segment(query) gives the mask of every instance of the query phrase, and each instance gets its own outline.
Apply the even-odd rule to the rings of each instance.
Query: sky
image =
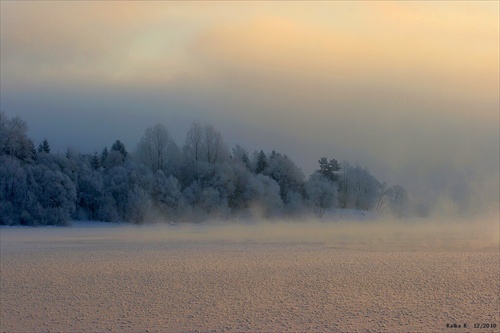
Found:
[[[1,69],[0,109],[10,116],[21,116],[29,125],[29,135],[36,143],[47,138],[53,149],[61,152],[70,147],[92,153],[119,139],[132,151],[147,127],[160,123],[165,124],[181,147],[190,124],[194,121],[211,124],[221,131],[230,146],[240,144],[251,152],[256,149],[286,153],[308,176],[317,166],[317,160],[323,156],[360,163],[381,180],[406,186],[417,201],[442,203],[455,209],[488,199],[498,212],[500,131],[499,126],[499,39],[500,1],[426,1],[236,2],[32,1],[1,1],[0,5]]]

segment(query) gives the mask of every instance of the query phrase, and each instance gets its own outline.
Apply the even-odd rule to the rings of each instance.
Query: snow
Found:
[[[405,226],[371,221],[337,223],[316,222],[292,223],[281,222],[240,225],[217,224],[199,225],[190,224],[137,226],[94,222],[74,222],[72,227],[33,228],[5,227],[0,229],[1,261],[1,289],[0,332],[60,331],[65,332],[249,332],[298,332],[358,332],[362,331],[393,332],[409,331],[416,332],[446,331],[448,324],[500,323],[498,277],[500,273],[497,235],[491,235],[493,224],[453,227],[446,225]]]

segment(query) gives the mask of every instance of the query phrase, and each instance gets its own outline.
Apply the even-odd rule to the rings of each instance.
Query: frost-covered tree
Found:
[[[77,193],[77,186],[71,177],[78,177],[73,173],[75,166],[63,155],[54,155],[46,153],[37,155],[32,164],[27,164],[12,156],[3,155],[0,165],[0,208],[2,217],[0,223],[7,224],[48,225],[63,225],[68,223],[75,213]]]
[[[78,183],[78,177],[81,165],[86,162],[85,156],[73,150],[68,149],[67,154],[37,154],[35,160],[36,164],[40,165],[44,165],[48,167],[52,170],[57,170],[63,173],[69,177],[75,185]]]
[[[280,194],[280,188],[277,182],[271,178],[262,174],[257,174],[257,175],[250,177],[248,181],[248,185],[245,190],[244,194],[247,204],[247,206],[251,214],[257,217],[271,217],[276,215],[282,211],[283,205]]]
[[[190,129],[187,133],[183,149],[184,155],[189,164],[190,163],[193,164],[197,162],[202,159],[203,143],[203,128],[201,124],[197,122],[193,122]]]
[[[390,205],[391,211],[395,217],[401,218],[407,215],[409,207],[409,197],[407,192],[404,187],[399,185],[392,186]]]
[[[98,219],[99,211],[104,205],[104,197],[105,193],[103,177],[102,173],[92,168],[87,167],[80,173],[78,185],[78,205],[85,213],[85,219],[94,220]]]
[[[198,180],[196,180],[183,190],[183,197],[189,208],[185,213],[186,213],[193,218],[199,219],[209,215],[214,216],[219,215],[228,207],[221,196],[221,193],[215,188],[208,186],[202,186]]]
[[[27,133],[28,128],[26,122],[19,117],[8,118],[5,113],[0,111],[0,155],[9,155],[26,162],[31,162],[35,151],[34,145],[31,139],[28,138]]]
[[[100,157],[100,166],[104,166],[109,154],[108,148],[106,146],[102,151]]]
[[[106,205],[113,205],[103,208],[111,213],[114,209],[116,211],[116,218],[124,218],[127,202],[127,197],[129,189],[129,185],[128,176],[127,170],[122,166],[116,166],[106,171],[104,175],[105,191]],[[115,215],[110,213],[110,217],[111,216]]]
[[[72,180],[64,173],[56,169],[50,169],[47,165],[39,164],[28,169],[29,174],[28,183],[36,198],[36,205],[28,209],[36,224],[45,225],[64,225],[68,223],[76,210],[77,191],[76,187]]]
[[[185,143],[183,149],[185,157],[188,163],[200,162],[215,163],[220,163],[226,160],[230,156],[229,151],[221,133],[212,126],[207,124],[203,126],[195,121],[192,125],[186,136]]]
[[[105,147],[101,156],[101,164],[104,168],[109,169],[124,164],[127,158],[128,154],[124,144],[120,140],[116,140],[112,145],[111,149],[109,150]]]
[[[221,166],[226,168],[224,180],[225,181],[224,188],[226,192],[228,206],[233,213],[236,215],[247,208],[247,202],[244,194],[249,184],[249,179],[255,176],[250,171],[244,160],[238,159],[228,163],[222,164]]]
[[[228,212],[227,195],[227,191],[225,186],[227,185],[226,178],[229,175],[220,171],[225,168],[219,164],[213,164],[206,162],[198,162],[195,166],[192,182],[188,185],[184,191],[184,196],[187,202],[194,207],[193,213],[194,212],[205,214],[219,215],[220,216]]]
[[[116,166],[104,172],[104,186],[103,205],[100,209],[99,215],[105,215],[109,221],[122,220],[140,223],[146,215],[146,211],[144,211],[144,207],[151,208],[151,194],[153,187],[153,175],[146,166],[137,164],[132,161],[128,161],[122,165]],[[140,202],[144,206],[139,206]]]
[[[380,182],[366,169],[358,165],[352,165],[347,162],[343,162],[339,183],[339,200],[341,208],[353,208],[365,210],[369,210],[375,207],[380,192],[381,186]]]
[[[379,194],[375,208],[377,212],[383,213],[387,212],[390,208],[390,199],[392,195],[391,190],[392,192],[392,187],[388,187],[387,183],[383,182],[380,187],[379,192]]]
[[[276,181],[280,187],[280,195],[284,204],[293,210],[299,209],[299,202],[303,193],[304,179],[305,177],[301,170],[297,167],[293,161],[285,155],[273,151],[267,160],[267,166],[263,173]]]
[[[97,219],[101,221],[112,222],[123,221],[123,217],[118,213],[117,204],[111,192],[105,191],[102,201],[102,203],[97,212]]]
[[[93,152],[95,153],[90,157],[90,166],[91,166],[93,170],[99,170],[101,166],[101,163],[99,154],[97,152]]]
[[[232,150],[232,158],[237,162],[235,163],[240,163],[244,165],[249,171],[250,169],[250,159],[248,153],[246,149],[239,145],[236,145]]]
[[[228,147],[224,141],[221,133],[213,127],[209,125],[202,126],[198,123],[193,123],[187,134],[183,149],[184,157],[184,163],[180,177],[181,182],[185,188],[195,181],[207,177],[207,170],[211,172],[214,170],[213,165],[223,163],[228,160],[230,156]]]
[[[38,154],[26,134],[27,126],[20,118],[9,119],[0,112],[0,224],[25,224],[30,225],[63,224],[74,218],[110,221],[126,221],[141,223],[154,214],[178,218],[195,218],[243,216],[272,217],[281,214],[297,214],[312,206],[318,216],[322,216],[325,210],[338,204],[343,208],[387,210],[400,217],[405,215],[408,209],[408,195],[405,189],[399,186],[388,187],[380,183],[367,169],[346,162],[341,165],[334,159],[320,158],[318,170],[305,182],[304,173],[286,156],[274,151],[267,155],[261,150],[254,153],[250,159],[244,147],[236,145],[230,154],[221,133],[212,126],[193,123],[188,133],[181,153],[165,127],[159,124],[147,129],[131,159],[121,140],[115,141],[109,150],[105,147],[101,154],[86,154],[70,149],[64,154],[52,154],[47,140],[41,142]]]
[[[406,190],[403,186],[399,185],[388,187],[386,183],[383,183],[381,187],[379,196],[376,207],[376,210],[382,213],[390,212],[391,213],[398,218],[401,218],[408,214],[409,206],[409,196]]]
[[[27,182],[27,175],[24,167],[19,160],[11,156],[4,155],[0,155],[0,224],[6,225],[25,224],[31,224],[31,219],[26,211],[30,203],[29,197],[30,195],[30,189]]]
[[[209,163],[219,163],[225,161],[229,157],[229,153],[228,148],[226,144],[220,131],[216,130],[213,126],[209,125],[205,125],[204,130],[205,151],[206,157],[206,161]]]
[[[212,165],[212,170],[209,177],[202,184],[215,189],[219,192],[221,199],[220,201],[223,205],[222,211],[226,211],[227,209],[236,214],[247,206],[246,205],[244,194],[245,190],[248,185],[248,178],[252,176],[248,169],[239,161],[232,160],[223,163]]]
[[[168,175],[177,173],[181,163],[181,152],[177,145],[171,136],[167,128],[160,124],[158,124],[153,127],[148,128],[137,146],[135,153],[137,160],[147,166],[151,171],[153,173],[160,171]]]
[[[177,216],[181,211],[184,205],[180,184],[176,177],[171,175],[167,177],[160,169],[154,176],[154,181],[151,193],[152,203],[153,207],[165,216]]]
[[[105,169],[111,169],[115,167],[122,166],[125,161],[125,158],[119,151],[113,150],[111,151],[110,151],[103,165]]]
[[[315,212],[318,217],[322,217],[327,209],[335,206],[337,199],[337,188],[335,184],[330,180],[324,177],[317,174],[313,174],[305,184],[305,190],[308,201],[311,206],[314,207]]]
[[[266,155],[263,150],[259,150],[261,151],[254,153],[255,166],[254,171],[255,169],[255,174],[260,174],[264,172],[264,171],[267,167],[267,159]]]
[[[148,212],[150,211],[151,203],[150,195],[142,188],[139,186],[133,186],[127,193],[127,205],[125,210],[124,219],[127,221],[135,223],[140,223],[144,222]]]
[[[127,171],[129,186],[131,188],[137,186],[143,189],[148,193],[151,193],[153,186],[154,180],[154,176],[152,172],[145,166],[141,164],[134,163],[133,161],[128,161],[124,166]]]
[[[229,212],[227,200],[227,196],[222,192],[220,190],[213,187],[206,187],[202,189],[201,194],[199,198],[198,205],[201,210],[210,216],[220,217],[225,218]]]

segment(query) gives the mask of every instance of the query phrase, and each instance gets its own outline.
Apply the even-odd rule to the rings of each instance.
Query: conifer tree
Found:
[[[257,156],[255,171],[256,174],[261,174],[266,169],[267,165],[267,159],[266,154],[261,149]]]
[[[49,144],[47,140],[48,139],[44,139],[39,145],[37,150],[39,154],[40,153],[50,153],[51,149]]]

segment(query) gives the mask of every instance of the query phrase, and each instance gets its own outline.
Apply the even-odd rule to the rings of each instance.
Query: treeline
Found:
[[[166,127],[160,124],[147,129],[135,149],[129,152],[120,139],[100,152],[89,154],[68,150],[63,154],[52,153],[49,142],[45,139],[37,147],[28,136],[26,123],[19,117],[8,118],[5,113],[0,112],[0,225],[63,225],[72,220],[126,221],[136,223],[159,219],[169,221],[198,221],[209,218],[260,217],[266,218],[303,215],[313,213],[320,217],[330,208],[349,208],[393,213],[401,218],[408,208],[408,195],[402,186],[389,187],[375,178],[366,168],[333,159],[321,158],[317,169],[308,179],[290,158],[276,151],[266,153],[262,150],[250,153],[238,144],[230,150],[220,132],[210,125],[192,124],[181,147],[174,141]]]

